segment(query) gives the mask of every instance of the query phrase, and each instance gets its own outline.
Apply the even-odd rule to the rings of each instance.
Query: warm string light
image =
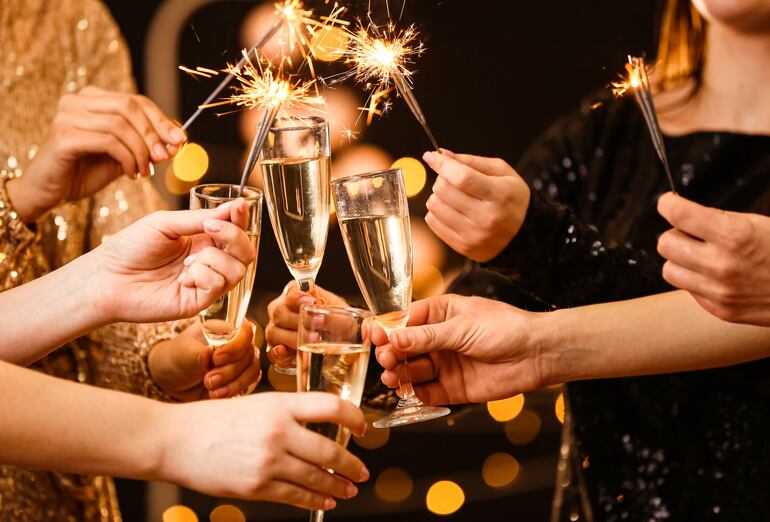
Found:
[[[622,96],[628,92],[632,92],[645,120],[656,152],[663,166],[672,191],[677,192],[668,160],[662,133],[653,101],[652,91],[644,58],[640,57],[635,57],[628,55],[628,63],[624,66],[628,75],[619,81],[611,84],[614,96]]]

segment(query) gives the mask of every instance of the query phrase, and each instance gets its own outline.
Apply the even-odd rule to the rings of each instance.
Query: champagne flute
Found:
[[[335,394],[359,407],[362,398],[371,346],[370,338],[372,314],[367,311],[353,308],[318,305],[305,305],[300,309],[297,361],[297,388],[299,392],[320,391]],[[306,427],[346,447],[350,438],[350,430],[334,423],[308,423]],[[322,522],[324,511],[311,511],[310,522]]]
[[[312,117],[285,117],[277,118],[270,129],[261,152],[259,163],[261,169],[268,210],[275,236],[287,267],[303,292],[311,292],[323,258],[327,237],[330,207],[330,147],[328,123],[324,118]],[[275,365],[275,371],[293,376],[297,369],[292,365]]]
[[[233,340],[239,332],[249,304],[255,277],[257,263],[256,259],[247,267],[245,277],[231,290],[199,314],[204,336],[210,346],[215,349]],[[227,184],[208,184],[194,187],[190,194],[190,209],[211,209],[238,198],[239,186]],[[248,204],[249,212],[246,229],[249,238],[256,251],[258,251],[261,225],[262,191],[252,187],[245,187],[241,196]]]
[[[412,293],[412,248],[408,204],[401,169],[392,169],[334,180],[331,185],[338,219],[346,248],[356,280],[367,304],[389,336],[393,330],[407,326]],[[397,372],[399,379],[400,400],[396,409],[387,416],[377,420],[373,425],[378,428],[393,427],[425,421],[441,417],[451,412],[448,408],[425,406],[415,394],[408,371],[406,356],[396,351],[398,359]]]

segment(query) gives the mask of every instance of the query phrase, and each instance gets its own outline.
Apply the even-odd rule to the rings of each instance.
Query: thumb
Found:
[[[405,328],[394,331],[390,336],[390,345],[396,350],[410,355],[415,354],[422,354],[442,350],[448,350],[455,351],[460,349],[459,337],[456,332],[461,329],[451,321]]]

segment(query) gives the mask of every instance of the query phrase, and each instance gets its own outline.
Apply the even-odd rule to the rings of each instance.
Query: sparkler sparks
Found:
[[[335,81],[341,81],[350,77],[355,77],[357,83],[364,85],[371,93],[368,100],[368,107],[362,109],[368,113],[366,124],[370,124],[375,114],[380,114],[389,108],[387,97],[392,90],[391,83],[405,100],[412,113],[422,127],[436,150],[439,146],[416,99],[412,90],[411,79],[413,72],[410,68],[425,49],[418,38],[419,34],[414,25],[400,31],[392,22],[381,28],[371,23],[367,26],[360,24],[355,32],[349,31],[349,44],[343,51],[346,63],[352,66],[351,71],[344,73]],[[382,102],[383,110],[379,109]]]
[[[656,152],[663,166],[672,191],[676,193],[676,189],[668,160],[662,133],[653,102],[652,91],[648,76],[647,67],[643,58],[639,57],[628,56],[628,62],[625,66],[627,77],[611,84],[613,95],[622,96],[628,92],[632,92],[645,120]]]

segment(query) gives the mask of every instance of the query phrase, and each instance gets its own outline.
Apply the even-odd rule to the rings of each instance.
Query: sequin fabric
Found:
[[[562,448],[553,521],[700,521],[713,520],[743,522],[767,520],[770,512],[770,442],[770,361],[764,360],[721,369],[647,377],[570,383],[567,387],[570,413]],[[670,227],[656,213],[657,197],[669,189],[638,111],[631,100],[613,100],[599,94],[586,102],[577,112],[557,122],[530,149],[517,167],[533,189],[529,213],[519,234],[498,257],[485,266],[509,278],[490,294],[512,295],[506,286],[514,285],[546,308],[568,307],[648,295],[671,289],[659,276],[663,261],[656,253],[657,236]],[[701,203],[729,210],[768,213],[770,209],[770,137],[717,132],[702,132],[665,139],[679,194]],[[617,350],[633,350],[633,346],[618,346]],[[602,105],[592,110],[598,96]]]
[[[22,175],[44,141],[60,97],[89,85],[125,92],[134,90],[126,46],[106,7],[95,0],[4,0],[0,5],[0,175],[3,180]],[[5,192],[0,192],[0,281],[3,291],[27,282],[72,260],[143,215],[161,206],[161,200],[148,182],[120,179],[91,198],[59,206],[30,226],[17,222]],[[146,363],[146,353],[154,342],[172,335],[172,325],[124,325],[110,326],[59,350],[36,365],[36,369],[62,378],[165,399],[165,395],[151,382]],[[120,516],[112,481],[106,477],[85,477],[0,466],[0,521],[120,521]]]

